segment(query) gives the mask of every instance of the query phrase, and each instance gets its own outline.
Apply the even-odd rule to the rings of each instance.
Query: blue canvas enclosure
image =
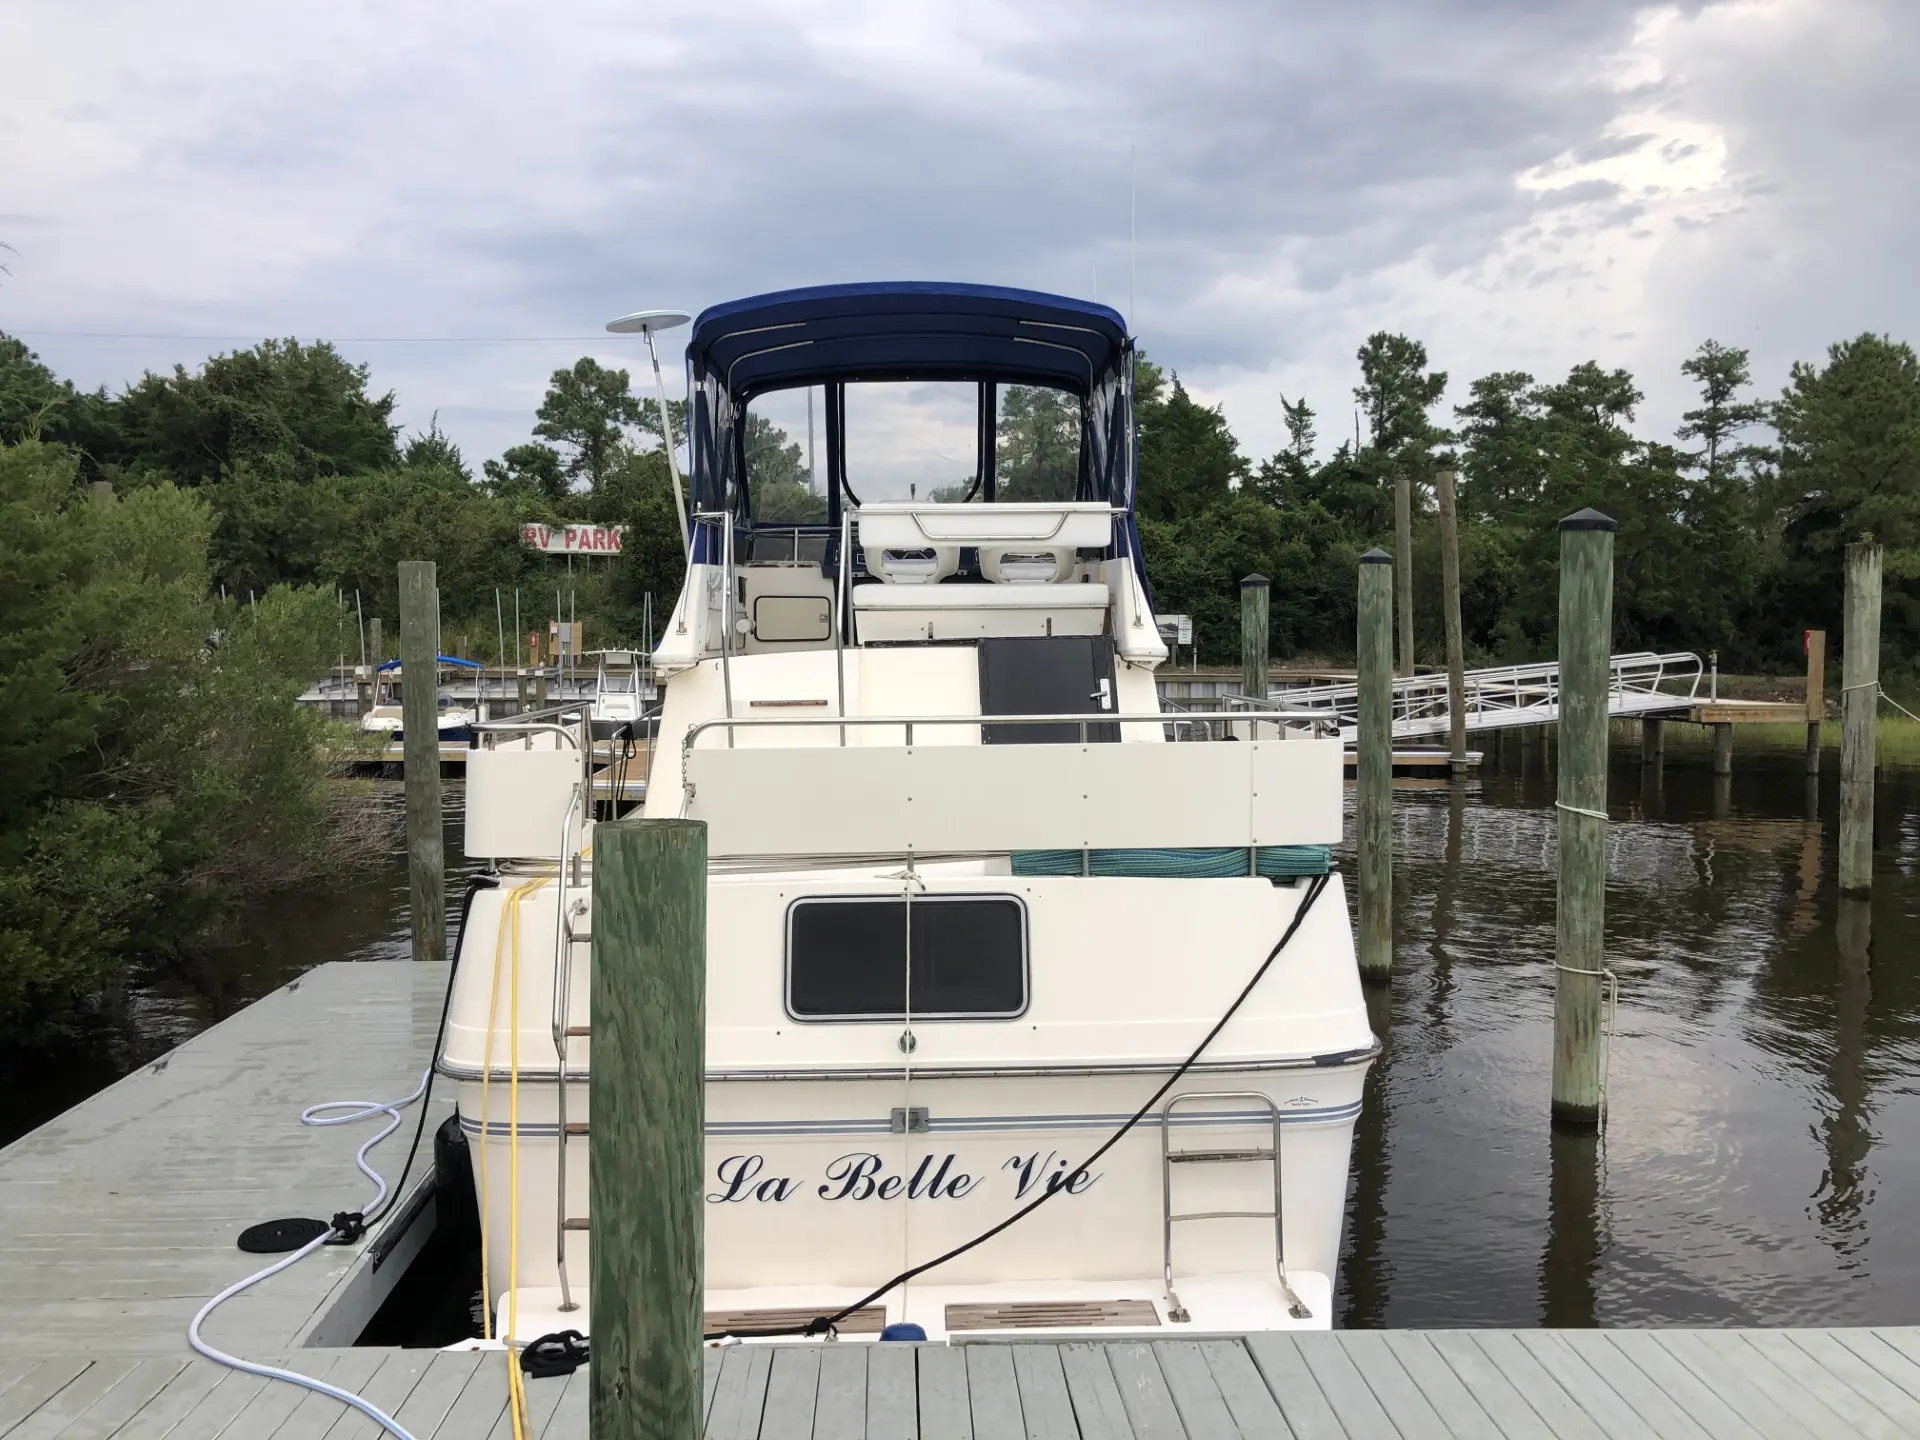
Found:
[[[752,527],[743,447],[746,405],[758,394],[818,385],[826,388],[828,524],[817,528],[830,532],[838,527],[844,481],[844,388],[849,382],[973,381],[980,386],[982,472],[990,478],[994,396],[999,385],[1042,386],[1064,391],[1080,401],[1082,438],[1076,499],[1110,504],[1116,511],[1111,556],[1138,556],[1132,511],[1136,460],[1132,407],[1132,344],[1121,314],[1107,306],[1043,293],[983,285],[888,282],[801,288],[711,306],[696,319],[689,347],[691,490],[696,511],[728,513],[738,525]],[[707,522],[694,534],[694,561],[718,564],[722,546],[717,526]]]

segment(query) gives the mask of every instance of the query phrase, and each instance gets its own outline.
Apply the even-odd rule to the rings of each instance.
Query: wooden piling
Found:
[[[1269,696],[1269,647],[1270,581],[1264,576],[1255,572],[1240,581],[1241,607],[1241,633],[1242,695],[1263,700]]]
[[[399,564],[403,753],[409,871],[412,956],[417,961],[440,961],[446,959],[444,850],[438,724],[437,661],[439,613],[435,563],[405,560]]]
[[[592,1238],[589,1316],[593,1350],[589,1396],[589,1429],[595,1440],[634,1440],[699,1436],[702,1428],[704,1028],[707,864],[705,823],[679,820],[603,821],[594,832],[590,1029],[595,1040],[590,1085],[589,1207]]]
[[[1855,543],[1846,549],[1839,858],[1839,883],[1842,894],[1865,895],[1871,890],[1873,869],[1873,828],[1879,645],[1882,596],[1882,547],[1874,543]]]
[[[1729,776],[1732,772],[1733,740],[1733,726],[1728,723],[1717,723],[1711,726],[1713,734],[1713,773],[1717,776]]]
[[[1641,721],[1641,765],[1657,772],[1661,769],[1664,759],[1664,720],[1657,716],[1646,716]]]
[[[377,673],[378,666],[384,663],[385,657],[382,640],[382,620],[376,616],[369,619],[369,641],[371,649],[371,663]]]
[[[1603,1109],[1604,910],[1609,663],[1611,643],[1612,569],[1615,521],[1587,508],[1565,518],[1560,525],[1559,651],[1561,680],[1557,804],[1559,873],[1558,877],[1552,1117],[1556,1123],[1582,1127],[1598,1125]]]
[[[1357,656],[1358,670],[1356,784],[1356,836],[1358,867],[1359,967],[1362,980],[1383,984],[1391,978],[1393,959],[1391,793],[1392,771],[1393,558],[1378,547],[1359,557]]]
[[[1448,673],[1450,773],[1463,776],[1468,769],[1466,739],[1466,705],[1459,549],[1454,472],[1442,469],[1436,479],[1442,561],[1444,622]]]
[[[1395,525],[1396,543],[1395,570],[1397,582],[1398,654],[1397,675],[1411,677],[1415,672],[1413,627],[1411,477],[1403,470],[1395,481]]]
[[[1807,740],[1806,747],[1806,774],[1814,776],[1819,775],[1820,765],[1822,728],[1825,714],[1824,685],[1827,637],[1825,630],[1807,630],[1804,637],[1807,662],[1806,697]]]

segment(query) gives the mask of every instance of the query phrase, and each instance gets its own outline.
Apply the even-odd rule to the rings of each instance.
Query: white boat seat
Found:
[[[960,546],[928,546],[897,548],[887,545],[865,545],[863,552],[868,573],[889,584],[919,586],[933,585],[956,573],[959,566]]]
[[[853,587],[853,608],[858,611],[939,610],[977,610],[1105,611],[1109,603],[1109,587],[1102,583],[1089,582],[1076,584],[996,584],[902,585],[867,584]]]
[[[980,572],[992,583],[1002,585],[1055,584],[1069,580],[1077,560],[1078,550],[1073,546],[1038,546],[1027,544],[982,546],[979,550]]]

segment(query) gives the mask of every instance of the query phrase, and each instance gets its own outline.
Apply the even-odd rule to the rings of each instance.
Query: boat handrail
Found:
[[[1122,724],[1207,725],[1219,717],[1152,712],[1127,713],[1004,715],[836,716],[779,716],[706,719],[690,725],[682,741],[683,754],[691,752],[700,736],[710,730],[724,728],[834,728],[886,726],[903,728],[906,745],[912,746],[915,726],[1047,725],[1077,724],[1084,744],[1089,726]],[[1319,732],[1329,727],[1326,711],[1273,711],[1245,717],[1251,724],[1271,723],[1283,728],[1293,721]]]

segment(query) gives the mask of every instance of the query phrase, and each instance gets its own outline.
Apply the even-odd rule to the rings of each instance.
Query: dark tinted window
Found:
[[[901,898],[842,898],[798,901],[789,909],[788,1008],[795,1017],[901,1019],[906,1012],[907,903]],[[1013,897],[917,897],[912,904],[912,1013],[917,1017],[1002,1017],[1020,1014],[1026,1005],[1024,911]]]

